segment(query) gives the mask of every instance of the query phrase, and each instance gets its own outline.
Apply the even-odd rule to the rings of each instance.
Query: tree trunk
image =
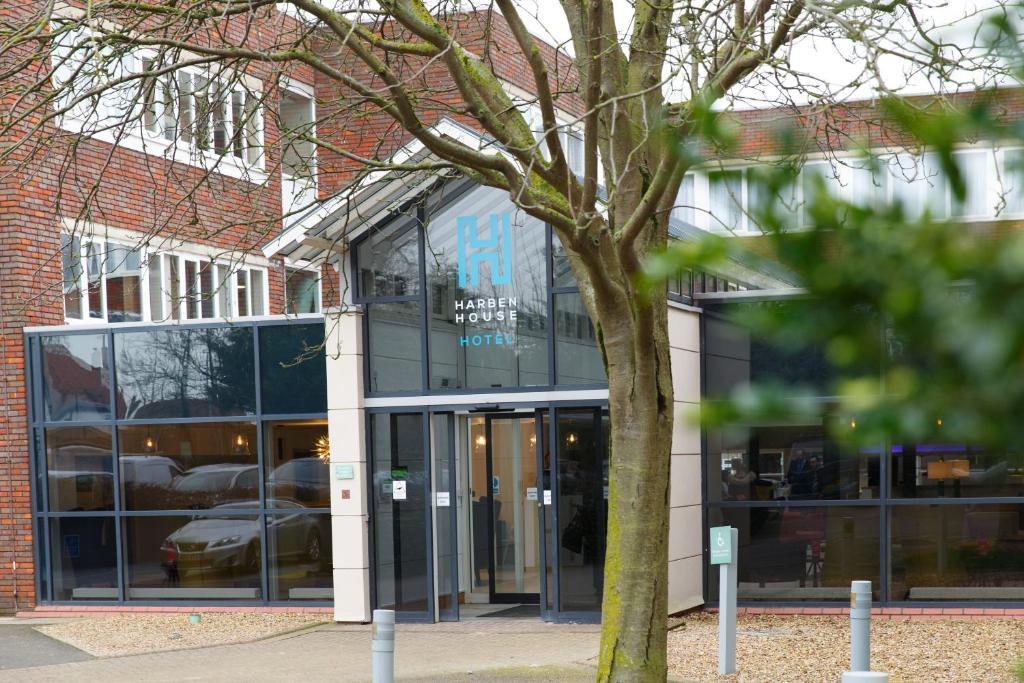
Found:
[[[600,311],[603,348],[608,369],[609,399],[612,430],[609,475],[608,528],[598,681],[665,681],[667,672],[666,655],[668,555],[668,506],[673,397],[667,333],[667,306],[664,298],[637,309],[635,299],[629,312]]]

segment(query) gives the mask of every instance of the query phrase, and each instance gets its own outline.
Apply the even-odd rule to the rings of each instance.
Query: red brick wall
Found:
[[[224,250],[260,253],[260,247],[280,230],[281,192],[277,150],[278,132],[272,115],[264,115],[269,181],[260,185],[215,174],[204,180],[204,171],[191,166],[171,163],[124,148],[72,136],[50,124],[31,132],[38,119],[29,119],[0,139],[0,148],[30,133],[31,141],[0,166],[0,399],[3,407],[0,413],[0,612],[33,606],[35,599],[27,419],[22,330],[25,326],[56,325],[64,323],[61,289],[60,239],[61,219],[88,215],[92,222],[138,232],[147,237],[173,236]],[[5,79],[0,90],[0,109],[14,112],[19,89],[46,75],[50,63],[35,61],[15,79]],[[296,29],[293,21],[276,13],[262,18],[263,23],[250,32],[248,40],[268,45],[275,37]],[[25,26],[43,6],[42,1],[0,4],[0,24]],[[284,312],[284,265],[278,260],[269,272],[270,313]],[[267,105],[272,104],[278,68],[251,69],[271,90]],[[312,72],[306,67],[289,66],[286,71],[296,80],[312,84]],[[241,41],[246,27],[238,20],[224,32],[224,40]],[[28,49],[6,54],[5,60],[30,56]]]

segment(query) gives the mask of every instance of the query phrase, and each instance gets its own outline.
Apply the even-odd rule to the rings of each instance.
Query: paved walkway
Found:
[[[30,625],[18,624],[0,626],[0,677],[6,676],[3,670],[21,669],[25,667],[82,661],[93,659],[90,655],[72,646],[51,638],[37,631]]]
[[[299,681],[306,683],[318,681],[349,682],[371,680],[370,630],[367,626],[333,625],[253,643],[62,663],[0,671],[0,681],[35,682],[100,681],[110,683],[121,681],[169,682],[192,681]],[[458,680],[589,680],[586,664],[596,657],[600,627],[593,625],[559,625],[524,619],[489,618],[468,620],[452,624],[398,625],[396,640],[396,678],[407,680],[435,680],[451,678]],[[552,666],[553,677],[543,673],[536,679],[527,670]]]

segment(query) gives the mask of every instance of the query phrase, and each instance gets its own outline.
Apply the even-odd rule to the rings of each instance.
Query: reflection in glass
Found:
[[[419,293],[419,245],[415,219],[410,217],[398,220],[360,242],[357,251],[359,274],[359,295],[364,298],[386,296],[407,296]]]
[[[106,244],[106,288],[107,318],[109,322],[142,321],[142,293],[141,288],[142,260],[141,249],[112,244]]]
[[[320,309],[319,286],[320,275],[318,272],[299,269],[286,269],[287,277],[285,286],[286,296],[285,313],[292,314],[317,313]]]
[[[44,391],[44,419],[51,421],[108,419],[110,415],[110,372],[107,359],[107,336],[98,335],[72,335],[41,337]]]
[[[90,511],[114,509],[113,464],[111,433],[110,427],[69,427],[45,429],[47,481],[47,500],[50,511]]]
[[[540,590],[539,559],[540,555],[536,498],[537,494],[536,435],[534,418],[495,418],[490,421],[491,455],[491,497],[493,505],[494,593],[537,595]]]
[[[552,266],[553,288],[573,287],[577,285],[563,246],[557,234],[552,231]]]
[[[771,383],[792,394],[832,395],[840,374],[829,362],[823,348],[803,348],[780,345],[753,334],[744,326],[734,320],[733,316],[762,315],[787,309],[792,316],[799,316],[804,304],[799,301],[778,301],[708,306],[704,318],[704,349],[706,372],[706,396],[713,399],[727,397],[736,388],[756,383]],[[862,336],[856,343],[868,344],[867,338],[878,348],[881,336],[872,336],[878,327],[873,318],[865,314]],[[876,376],[880,373],[877,367],[851,369],[848,374],[855,377]],[[803,323],[813,325],[809,313]]]
[[[162,516],[128,517],[124,519],[125,559],[128,583],[127,597],[131,599],[261,599],[261,547],[258,518],[250,516],[234,516],[228,513],[239,512],[239,507],[229,504],[216,507],[208,516]]]
[[[480,187],[431,215],[426,230],[426,269],[430,318],[431,388],[484,388],[544,385],[549,383],[547,368],[547,307],[546,226],[513,206],[504,191]],[[460,243],[469,260],[460,272]],[[459,222],[469,218],[471,225]]]
[[[291,413],[326,413],[326,360],[324,346],[325,330],[323,322],[300,325],[263,326],[259,328],[260,360],[260,378],[262,390],[262,412],[266,414]]]
[[[601,609],[606,544],[608,459],[606,446],[607,416],[599,419],[595,410],[558,410],[557,414],[558,478],[559,598],[561,611],[597,611]]]
[[[849,429],[849,422],[827,416],[815,424],[788,424],[726,427],[707,431],[708,468],[707,485],[708,500],[715,501],[857,499],[878,498],[880,491],[880,478],[878,448],[857,450],[840,444],[833,437],[837,430]]]
[[[546,602],[544,608],[548,610],[554,609],[554,575],[553,564],[557,555],[556,537],[553,531],[554,511],[553,506],[548,503],[548,495],[553,496],[552,461],[550,446],[550,415],[546,411],[542,417],[541,425],[542,471],[541,489],[538,494],[542,503],[541,507],[543,518],[543,536],[545,547]]]
[[[593,325],[578,293],[563,293],[554,295],[555,323],[555,356],[557,383],[562,385],[573,384],[602,384],[606,382],[604,363],[597,342]]]
[[[486,419],[482,417],[470,417],[469,422],[469,441],[470,457],[469,468],[472,538],[473,592],[489,593],[490,579],[490,562],[489,557],[490,539],[488,502],[490,494],[490,486],[487,479],[487,452]]]
[[[890,511],[891,541],[890,598],[896,600],[981,600],[985,601],[1024,600],[1024,505],[1017,504],[969,505],[893,506]]]
[[[933,442],[896,444],[891,447],[891,496],[906,498],[950,498],[1004,496],[1009,497],[1024,496],[1024,460],[1017,454],[998,452],[969,444],[957,443],[944,443],[937,439]]]
[[[207,509],[230,502],[249,507],[259,507],[259,481],[256,446],[256,426],[250,423],[213,423],[209,424],[163,424],[123,427],[119,428],[119,456],[124,510],[143,510]]]
[[[430,490],[424,450],[424,416],[417,414],[373,414],[372,419],[373,493],[374,545],[376,557],[375,572],[378,607],[403,612],[425,613],[433,610],[430,604],[429,565],[434,559],[427,554],[428,544],[427,533],[429,522],[426,498]]]
[[[331,600],[333,596],[333,584],[330,515],[307,513],[296,503],[293,511],[267,515],[266,524],[271,600]],[[280,502],[277,507],[292,507]]]
[[[267,428],[265,443],[265,465],[267,469],[267,507],[285,507],[330,508],[330,445],[325,420],[286,423],[271,423]]]
[[[443,620],[455,619],[458,590],[453,572],[453,564],[457,559],[459,549],[456,536],[453,532],[456,519],[456,510],[457,490],[455,484],[455,472],[451,468],[451,449],[453,436],[451,426],[452,415],[448,414],[431,415],[432,456],[434,461],[434,484],[438,497],[435,509],[435,518],[437,558],[437,581],[438,606]],[[443,494],[448,494],[447,505],[442,504],[445,499]]]
[[[118,596],[118,583],[116,565],[115,520],[111,517],[68,517],[49,519],[50,557],[53,565],[52,580],[54,600],[115,600]]]
[[[422,356],[420,326],[420,305],[416,302],[369,303],[366,307],[366,319],[368,327],[369,392],[379,392],[417,390],[422,389]]]
[[[738,598],[748,600],[849,600],[851,580],[871,580],[877,600],[880,574],[879,549],[879,509],[875,507],[833,507],[745,508],[709,508],[709,526],[733,526],[739,530],[739,577]],[[718,571],[709,571],[709,595],[718,595]]]
[[[182,417],[230,416],[253,414],[255,409],[253,335],[250,328],[192,328],[122,333],[115,337],[117,385],[120,392],[118,410],[120,417],[136,419]]]

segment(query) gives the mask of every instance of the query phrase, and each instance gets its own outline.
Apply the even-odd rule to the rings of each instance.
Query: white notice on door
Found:
[[[526,499],[529,501],[538,501],[538,491],[536,487],[528,487],[526,491]]]
[[[450,507],[450,492],[436,492],[436,507]]]
[[[407,482],[403,480],[394,480],[392,487],[392,496],[394,501],[407,500]]]
[[[551,490],[544,490],[543,501],[544,505],[552,505],[552,499]]]

